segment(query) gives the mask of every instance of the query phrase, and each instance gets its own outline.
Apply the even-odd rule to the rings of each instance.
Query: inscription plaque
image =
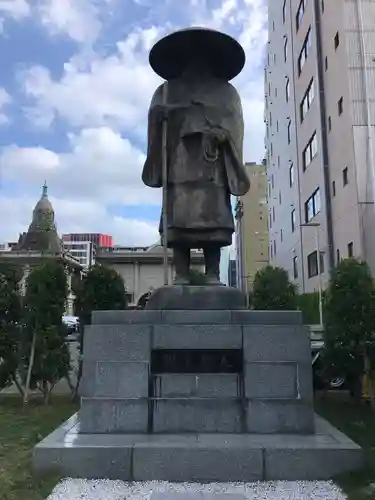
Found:
[[[151,371],[154,374],[171,373],[181,374],[182,373],[188,374],[203,373],[242,373],[243,369],[243,357],[242,350],[238,349],[158,349],[151,352]]]

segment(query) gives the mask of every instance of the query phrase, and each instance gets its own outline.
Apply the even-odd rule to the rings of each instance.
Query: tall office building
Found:
[[[283,266],[301,290],[309,292],[327,284],[330,269],[342,258],[354,256],[366,259],[375,274],[374,137],[375,111],[375,0],[269,0],[269,37],[265,76],[265,105],[269,222],[269,247],[271,264]]]
[[[245,167],[250,180],[250,190],[245,195],[238,198],[236,206],[236,262],[237,286],[245,292],[251,291],[256,272],[263,267],[268,264],[268,238],[267,215],[267,178],[265,161],[260,165],[250,162],[245,164]]]
[[[70,253],[73,257],[77,258],[86,269],[95,264],[96,251],[101,248],[113,248],[113,240],[112,236],[100,233],[70,233],[68,234],[63,234],[62,238],[65,251]]]

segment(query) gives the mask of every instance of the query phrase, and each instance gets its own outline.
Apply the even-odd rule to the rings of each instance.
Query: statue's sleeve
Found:
[[[147,155],[142,174],[142,180],[144,184],[150,187],[158,188],[162,187],[162,122],[155,111],[155,107],[162,104],[163,85],[161,85],[155,92],[150,105],[148,116],[148,130]]]
[[[224,151],[225,157],[225,164],[229,189],[230,193],[235,196],[241,196],[247,193],[250,187],[250,181],[244,166],[243,159],[244,122],[241,101],[236,89],[232,85],[228,84],[226,91],[226,98],[224,102],[226,103],[226,110],[223,117],[223,125],[227,132],[227,143]]]

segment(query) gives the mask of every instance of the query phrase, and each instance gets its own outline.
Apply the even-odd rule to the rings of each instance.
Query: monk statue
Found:
[[[189,284],[190,249],[202,249],[204,254],[207,285],[221,285],[219,274],[221,247],[232,245],[234,223],[230,195],[243,196],[251,187],[244,167],[242,155],[244,128],[241,101],[236,89],[228,82],[243,69],[245,57],[242,47],[232,38],[220,32],[199,28],[192,28],[172,33],[155,44],[150,53],[150,64],[156,73],[166,80],[155,92],[150,105],[148,120],[148,138],[147,157],[143,169],[142,180],[148,187],[159,188],[163,186],[162,165],[162,128],[165,121],[167,129],[166,142],[167,174],[167,246],[173,249],[173,256],[176,273],[174,284]],[[159,230],[163,242],[165,237],[161,218]]]

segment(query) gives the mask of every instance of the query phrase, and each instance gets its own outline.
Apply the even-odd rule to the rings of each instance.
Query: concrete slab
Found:
[[[329,479],[340,473],[361,468],[363,464],[363,454],[361,448],[321,418],[316,417],[316,433],[311,435],[216,434],[168,435],[127,434],[114,435],[102,434],[92,435],[79,433],[79,424],[75,415],[35,447],[33,459],[34,468],[38,474],[57,469],[62,475],[73,477],[122,479],[126,481],[137,480],[159,480],[201,482],[220,481],[246,481],[282,479],[288,480],[315,479]]]
[[[153,349],[238,349],[242,348],[242,335],[241,326],[237,325],[214,325],[210,324],[202,325],[176,325],[164,324],[154,326],[153,341]]]

